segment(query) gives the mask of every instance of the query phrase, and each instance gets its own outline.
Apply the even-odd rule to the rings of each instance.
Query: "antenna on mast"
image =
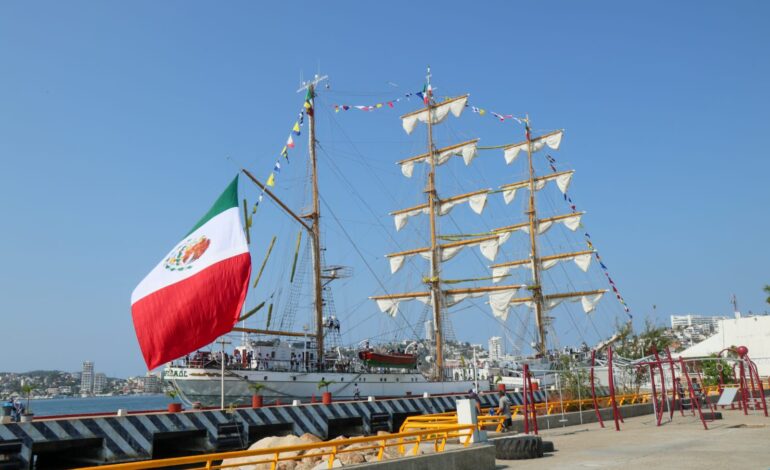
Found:
[[[328,75],[321,75],[317,73],[312,80],[306,81],[300,81],[300,87],[297,91],[298,93],[307,90],[311,85],[314,89],[317,84],[323,81],[328,80]]]

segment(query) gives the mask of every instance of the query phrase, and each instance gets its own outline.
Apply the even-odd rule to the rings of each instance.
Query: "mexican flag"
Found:
[[[132,293],[131,301],[134,326],[145,361],[149,370],[194,351],[212,342],[232,329],[237,321],[246,296],[251,269],[251,260],[244,232],[240,220],[237,191],[237,176],[203,217],[139,284]]]

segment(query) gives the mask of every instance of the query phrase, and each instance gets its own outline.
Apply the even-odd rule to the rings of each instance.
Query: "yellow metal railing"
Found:
[[[455,412],[447,412],[437,414],[412,416],[408,417],[400,427],[400,432],[415,430],[428,430],[448,424],[457,422],[457,416]],[[593,398],[588,398],[571,400],[540,402],[535,404],[535,409],[538,415],[550,415],[555,413],[574,411],[582,409],[593,409]],[[500,415],[489,415],[490,408],[484,408],[478,418],[478,430],[488,429],[498,432],[502,429],[504,417]],[[636,404],[649,403],[651,399],[651,393],[640,393],[636,394],[616,394],[615,398],[619,406]],[[611,398],[607,396],[597,397],[598,408],[605,408],[611,406]],[[511,413],[514,418],[520,415],[523,410],[523,406],[514,404],[511,408]],[[711,395],[718,394],[718,386],[710,386],[703,389],[704,393]],[[667,396],[671,396],[671,392],[667,390]]]
[[[246,465],[268,464],[272,470],[275,470],[280,462],[297,461],[305,458],[316,457],[323,459],[328,456],[328,468],[333,468],[334,462],[341,454],[371,450],[377,450],[377,461],[382,460],[386,449],[394,446],[400,455],[417,455],[421,444],[432,442],[436,452],[444,451],[448,439],[459,439],[461,444],[465,446],[469,445],[474,425],[459,425],[455,424],[437,423],[429,429],[374,436],[350,438],[300,445],[217,453],[202,455],[106,465],[95,467],[85,467],[79,470],[135,470],[156,469],[182,465],[191,470],[214,470],[240,467]],[[238,463],[230,464],[215,463],[223,460],[239,458]]]

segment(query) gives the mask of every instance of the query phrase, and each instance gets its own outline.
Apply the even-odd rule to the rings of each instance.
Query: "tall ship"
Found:
[[[471,355],[449,358],[447,347],[460,343],[449,323],[451,312],[467,302],[480,303],[501,330],[488,332],[490,336],[504,330],[512,310],[522,326],[534,321],[531,344],[519,344],[519,350],[530,349],[525,360],[547,369],[557,347],[550,310],[573,302],[583,314],[591,314],[608,289],[578,288],[570,281],[565,289],[544,288],[543,273],[572,261],[581,272],[587,272],[593,258],[599,256],[588,241],[589,249],[546,253],[540,238],[557,224],[574,233],[581,225],[582,213],[569,203],[566,212],[541,217],[536,202],[537,193],[551,185],[566,199],[573,170],[557,171],[552,156],[547,156],[552,173],[536,174],[535,157],[559,148],[565,131],[560,129],[534,133],[528,116],[517,118],[524,130],[522,141],[482,148],[477,137],[437,145],[434,138],[436,127],[469,111],[485,114],[468,103],[469,95],[435,98],[429,70],[423,90],[416,93],[421,107],[401,116],[402,129],[411,137],[417,126],[424,126],[427,137],[422,152],[396,161],[402,175],[422,193],[413,204],[390,213],[398,233],[414,218],[410,227],[425,244],[395,251],[385,256],[394,279],[407,265],[418,274],[398,284],[407,287],[402,293],[379,281],[376,294],[362,298],[356,313],[373,306],[388,319],[403,315],[403,306],[410,304],[422,309],[423,319],[412,320],[425,327],[425,336],[394,342],[383,336],[372,338],[365,335],[344,345],[341,339],[345,327],[331,297],[332,283],[351,276],[352,270],[345,266],[327,264],[321,220],[323,191],[318,176],[319,147],[316,108],[318,86],[327,78],[317,76],[300,87],[306,95],[304,106],[287,144],[293,149],[293,139],[307,121],[309,195],[305,210],[294,210],[275,190],[275,171],[263,182],[245,167],[240,171],[259,193],[257,204],[251,210],[243,200],[243,223],[251,243],[251,227],[269,225],[256,210],[260,202],[270,200],[300,230],[295,241],[285,243],[295,250],[282,281],[288,285],[280,302],[274,290],[265,300],[254,299],[255,307],[243,311],[231,333],[214,344],[173,361],[163,369],[163,377],[189,405],[198,402],[204,406],[248,403],[257,391],[268,401],[309,400],[325,391],[340,399],[462,393],[472,389],[492,390],[501,375],[514,375],[518,364],[506,364],[490,372],[488,364]],[[516,162],[525,165],[521,180],[510,179],[494,188],[477,188],[452,195],[442,189],[442,169],[451,161],[462,159],[462,170],[501,173]],[[506,208],[524,191],[523,216],[496,227],[460,229],[459,224],[446,222],[455,208],[466,203],[473,214],[482,214],[491,198],[498,196]],[[276,238],[272,238],[265,255],[251,255],[262,260],[250,283],[256,288],[269,265]],[[461,251],[472,252],[484,270],[462,263],[449,267]],[[304,327],[294,327],[302,301],[308,303]],[[495,162],[476,160],[482,152],[503,156]],[[503,251],[505,244],[515,244],[515,249]],[[393,107],[391,102],[371,108]],[[386,270],[371,266],[377,275]],[[505,259],[512,252],[521,257]],[[398,234],[390,232],[395,245]],[[280,157],[274,170],[281,170]],[[610,287],[620,296],[610,278]],[[282,316],[276,312],[283,303]],[[425,176],[421,182],[414,173]],[[309,274],[309,284],[302,272]]]

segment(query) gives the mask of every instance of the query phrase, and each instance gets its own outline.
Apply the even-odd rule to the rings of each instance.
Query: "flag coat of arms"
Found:
[[[237,190],[238,178],[236,177],[208,211],[189,232],[136,287],[131,297],[133,323],[145,361],[150,370],[211,343],[234,327],[246,297],[251,269],[251,260],[246,239],[240,219]]]

